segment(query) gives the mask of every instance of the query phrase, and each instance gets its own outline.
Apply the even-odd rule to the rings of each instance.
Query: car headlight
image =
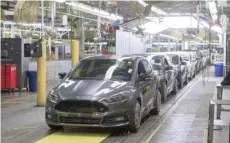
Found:
[[[122,102],[127,100],[127,96],[122,94],[118,94],[113,96],[112,96],[108,98],[103,99],[102,102],[104,102],[108,104],[114,104],[112,103]]]
[[[58,97],[56,93],[55,95],[55,92],[53,90],[49,92],[48,96],[48,100],[54,103],[57,103]]]

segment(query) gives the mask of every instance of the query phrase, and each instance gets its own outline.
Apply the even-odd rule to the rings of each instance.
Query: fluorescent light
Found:
[[[67,0],[54,0],[57,2],[62,3],[66,1]]]
[[[158,45],[169,45],[169,43],[167,42],[158,42],[160,43],[156,42],[151,43],[155,45],[156,45],[160,44]],[[170,41],[170,45],[183,45],[181,43],[171,42]]]
[[[145,6],[149,5],[142,0],[138,0],[136,1],[142,5],[142,6],[147,7]]]
[[[179,38],[175,37],[169,35],[159,34],[159,36],[168,38],[176,40],[179,40]]]
[[[152,6],[151,9],[153,11],[160,15],[167,15],[167,13],[160,9],[154,6]]]
[[[14,12],[12,11],[5,10],[4,13],[6,15],[14,15]]]
[[[211,27],[211,30],[218,33],[222,33],[222,28],[219,26],[215,25]]]
[[[169,27],[167,27],[163,25],[158,24],[153,22],[149,22],[147,23],[140,26],[140,27],[145,29],[144,32],[146,33],[155,34],[160,32],[168,28]],[[137,28],[133,28],[133,30],[137,30]]]
[[[71,29],[69,28],[57,28],[57,31],[71,31]]]
[[[195,37],[195,39],[197,39],[201,41],[202,41],[204,40],[200,37]]]
[[[197,21],[194,17],[190,16],[184,16],[180,17],[174,16],[176,17],[164,17],[163,20],[162,24],[167,26],[171,28],[197,28]]]
[[[75,3],[71,2],[69,3],[68,1],[66,4],[73,6],[78,10],[81,11],[94,15],[98,15],[96,16],[107,18],[111,20],[118,20],[118,19],[122,20],[124,18],[122,17],[114,14],[110,14],[109,12],[102,10],[97,9],[99,8],[93,8],[89,6],[76,2]]]

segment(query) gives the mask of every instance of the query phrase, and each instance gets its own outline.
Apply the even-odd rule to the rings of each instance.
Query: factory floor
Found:
[[[121,129],[81,128],[67,128],[63,131],[54,132],[50,131],[45,122],[45,114],[44,107],[36,107],[36,94],[24,92],[20,93],[2,93],[1,97],[1,139],[2,143],[61,143],[141,143],[204,143],[207,139],[207,132],[208,116],[209,100],[216,97],[216,84],[220,82],[223,78],[215,78],[213,74],[213,66],[203,71],[192,80],[185,87],[179,91],[177,95],[170,95],[167,102],[161,105],[161,113],[157,116],[149,116],[144,119],[143,120],[140,130],[136,133],[130,133]],[[220,130],[214,130],[214,142],[219,143],[228,143],[229,133],[228,129],[230,121],[230,116],[229,112],[222,112],[221,118],[226,124],[222,125]],[[47,86],[47,90],[48,90],[59,81],[48,81]],[[230,99],[230,91],[226,90],[224,93],[224,99]]]

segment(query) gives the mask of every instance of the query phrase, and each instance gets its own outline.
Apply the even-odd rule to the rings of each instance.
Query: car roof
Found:
[[[94,56],[90,56],[83,59],[81,60],[89,60],[102,59],[116,59],[121,58],[119,56],[111,55],[96,55]]]
[[[104,59],[110,59],[119,60],[117,59],[122,60],[127,59],[131,59],[135,60],[137,58],[142,56],[127,55],[125,56],[108,55],[96,55],[94,56],[90,56],[83,59],[81,60],[89,60]]]

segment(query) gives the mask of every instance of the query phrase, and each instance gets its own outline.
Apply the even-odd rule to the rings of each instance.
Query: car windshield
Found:
[[[152,66],[153,70],[161,70],[161,65],[163,58],[163,56],[154,56],[151,60],[150,62]]]
[[[177,55],[172,54],[168,54],[169,58],[170,56],[171,61],[174,65],[178,65],[179,63],[179,56]]]
[[[115,80],[122,80],[127,81],[131,80],[132,74],[133,73],[134,61],[129,59],[130,60],[123,60],[119,61],[112,59],[91,59],[87,60],[84,60],[82,61],[70,72],[68,77],[71,79],[76,80],[87,79],[91,79],[102,80],[106,78],[106,79]]]

